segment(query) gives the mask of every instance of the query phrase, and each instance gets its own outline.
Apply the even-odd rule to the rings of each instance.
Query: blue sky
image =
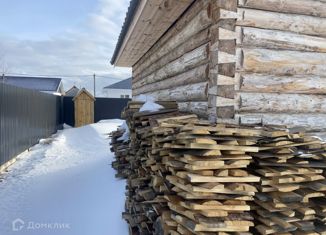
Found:
[[[0,0],[0,9],[2,9],[0,16],[0,57],[0,69],[8,74],[53,75],[67,75],[64,79],[65,89],[72,85],[91,87],[92,82],[89,76],[68,76],[69,75],[89,75],[95,73],[112,79],[102,77],[98,78],[97,90],[119,79],[128,78],[131,74],[131,69],[115,68],[109,65],[109,60],[112,54],[129,4],[129,0]]]

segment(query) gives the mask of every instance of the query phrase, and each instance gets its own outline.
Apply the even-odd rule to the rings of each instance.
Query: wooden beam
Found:
[[[238,14],[237,25],[244,26],[259,28],[271,29],[287,31],[303,34],[310,35],[325,37],[326,35],[326,20],[322,18],[310,16],[290,14],[259,10],[250,9],[242,8],[238,8]]]
[[[240,100],[240,106],[238,110],[241,112],[253,112],[286,113],[310,113],[313,117],[313,113],[326,113],[326,96],[322,95],[291,94],[269,93],[244,93],[240,92],[237,95]]]
[[[272,30],[255,28],[247,27],[239,27],[238,25],[237,29],[237,44],[243,47],[258,47],[268,49],[296,50],[297,51],[326,52],[326,38],[322,37],[311,36],[277,30]]]
[[[199,65],[200,64],[204,64],[208,59],[208,44],[206,44],[190,52],[185,54],[176,60],[173,61],[169,63],[160,69],[156,71],[148,76],[140,80],[135,82],[133,85],[133,89],[135,89],[145,85],[148,84],[160,81],[166,78],[177,75],[177,74],[182,73],[190,69]]]
[[[205,81],[207,81],[208,77],[208,66],[209,65],[205,64],[194,68],[190,70],[172,77],[170,77],[161,81],[149,84],[147,84],[137,89],[134,89],[134,95],[142,94],[147,92],[161,90],[171,88],[175,88],[189,84],[197,83]]]
[[[241,124],[253,124],[276,125],[286,125],[290,127],[300,126],[304,126],[308,129],[321,129],[326,128],[326,114],[297,114],[263,113],[240,113],[235,116],[239,119]]]
[[[182,86],[161,90],[146,93],[144,94],[149,95],[155,98],[156,100],[160,101],[175,101],[179,102],[186,101],[207,101],[207,82],[202,82],[200,83],[190,84]]]
[[[178,102],[179,110],[182,112],[188,112],[196,114],[201,117],[206,118],[208,115],[207,111],[208,109],[207,102],[194,102],[190,101],[188,102]]]
[[[208,36],[208,32],[203,30],[209,26],[211,22],[206,9],[203,9],[185,25],[178,31],[171,29],[174,34],[170,33],[167,34],[171,34],[168,40],[161,39],[157,42],[153,48],[149,50],[141,60],[133,68],[133,73],[135,77],[141,73],[143,77],[149,74],[143,74],[144,72],[148,72],[144,70],[151,70],[152,65],[161,65],[162,67],[162,62],[160,62],[165,55],[169,54],[176,55],[177,57],[174,56],[172,59],[176,59],[181,54],[174,51],[177,47],[179,50],[183,49],[183,53],[189,52],[189,49],[195,49],[190,45],[198,45],[205,40]]]
[[[241,73],[240,84],[239,91],[251,92],[272,93],[284,93],[317,94],[326,94],[326,77],[306,75],[296,76],[278,76],[266,74],[255,74]]]
[[[158,53],[158,52],[171,38],[177,36],[175,35],[179,34],[180,30],[184,29],[189,22],[193,20],[202,10],[203,9],[207,8],[209,4],[209,2],[205,0],[199,0],[194,2],[188,10],[175,22],[174,27],[172,27],[162,35],[162,37],[149,49],[147,53],[143,55],[139,61],[135,64],[133,66],[133,71],[137,71],[139,66],[140,66],[144,63],[154,54]],[[135,73],[138,74],[138,72]]]
[[[244,49],[238,49],[237,53],[238,55],[237,70],[239,71],[255,73],[263,73],[277,75],[311,75],[324,76],[326,73],[326,53],[322,53],[302,52],[283,50],[279,51],[277,50],[261,49],[251,49],[248,48]]]
[[[326,17],[326,2],[322,0],[280,0],[239,0],[239,6],[270,11],[289,13],[314,16],[321,17]]]
[[[232,99],[218,96],[216,98],[216,107],[234,106],[235,104],[235,99]]]
[[[155,53],[152,57],[149,57],[143,64],[139,65],[137,72],[133,68],[133,78],[135,82],[149,75],[157,70],[161,68],[170,62],[199,47],[209,41],[208,34],[208,29],[206,29],[194,35],[183,43],[176,47],[172,48],[166,48],[165,54],[161,57],[156,57],[159,55]]]

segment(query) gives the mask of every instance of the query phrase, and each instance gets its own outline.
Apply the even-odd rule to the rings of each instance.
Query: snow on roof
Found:
[[[55,92],[59,89],[61,81],[61,78],[40,77],[33,77],[13,76],[4,76],[3,80],[1,76],[0,78],[0,82],[19,87],[24,88],[41,91],[51,91]]]
[[[132,79],[131,77],[127,79],[121,81],[108,86],[104,87],[104,89],[131,89],[132,85]]]

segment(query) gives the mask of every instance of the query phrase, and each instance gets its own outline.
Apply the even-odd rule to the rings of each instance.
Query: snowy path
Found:
[[[15,234],[22,235],[46,235],[50,234],[71,235],[128,235],[127,225],[120,216],[124,206],[124,200],[125,182],[114,178],[115,171],[110,166],[113,156],[109,149],[109,140],[106,135],[122,123],[118,120],[112,120],[79,128],[64,129],[52,137],[52,141],[45,141],[33,147],[30,152],[25,152],[19,156],[19,160],[9,169],[9,173],[2,176],[3,180],[0,184],[0,235],[7,235]]]

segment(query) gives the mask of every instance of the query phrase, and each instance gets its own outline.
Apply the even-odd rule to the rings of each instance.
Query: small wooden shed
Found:
[[[94,104],[95,100],[94,96],[90,93],[84,88],[83,87],[73,99],[75,112],[75,127],[78,127],[93,123],[94,123]]]

